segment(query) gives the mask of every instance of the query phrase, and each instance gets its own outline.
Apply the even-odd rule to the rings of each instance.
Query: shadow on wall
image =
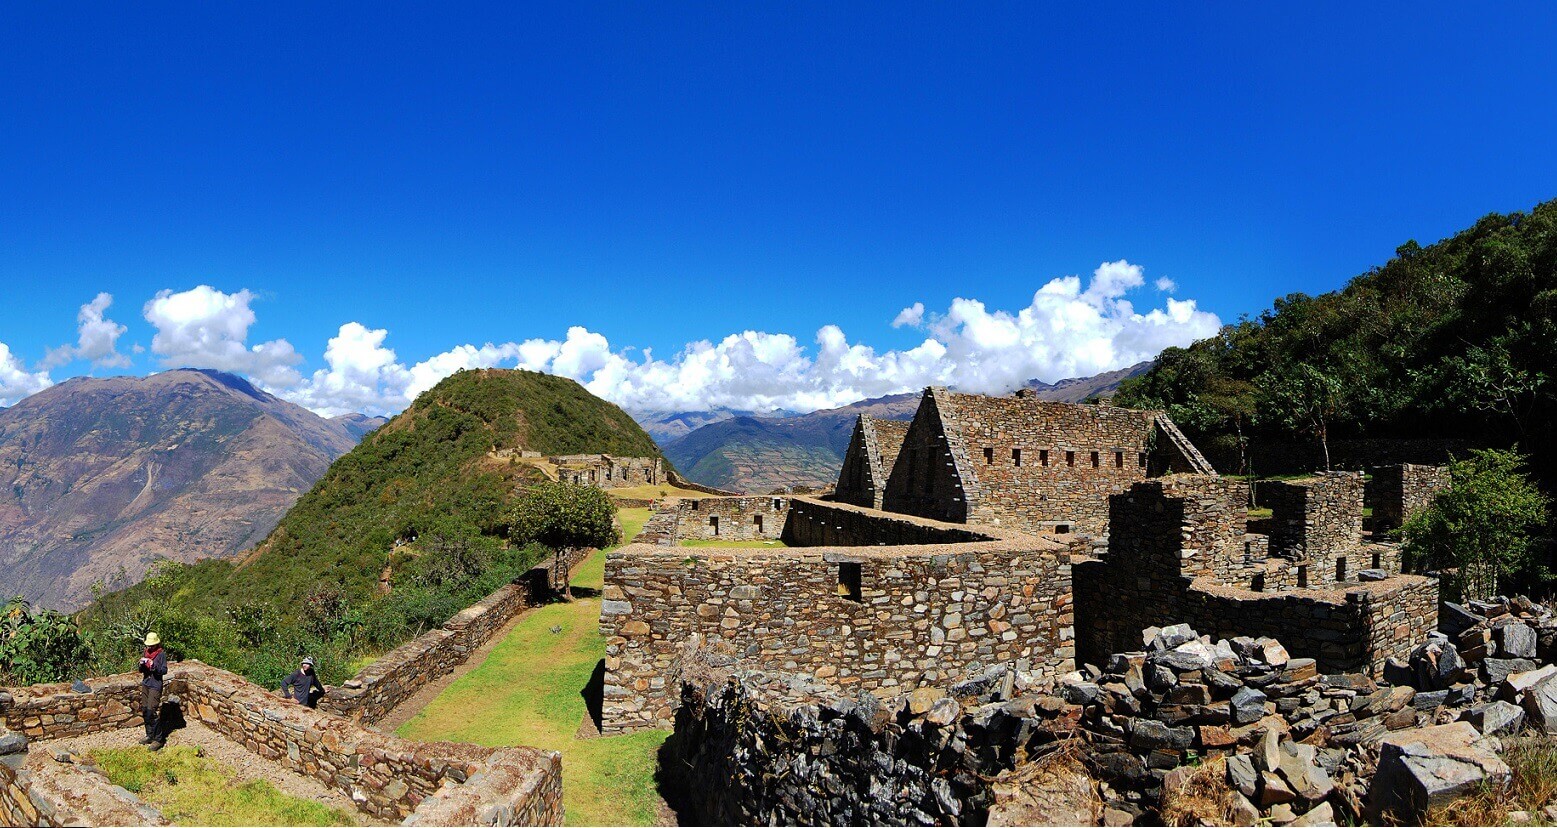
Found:
[[[597,731],[601,730],[603,722],[603,702],[604,692],[605,662],[602,658],[597,663],[588,682],[580,693],[586,705],[587,712]]]

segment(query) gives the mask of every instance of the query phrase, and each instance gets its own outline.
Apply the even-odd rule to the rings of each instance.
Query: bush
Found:
[[[18,596],[3,606],[4,626],[0,628],[0,673],[16,683],[27,684],[62,681],[75,676],[90,659],[92,650],[69,617],[50,610],[33,612],[25,600]]]
[[[606,492],[596,487],[548,482],[530,487],[517,501],[508,516],[507,530],[510,540],[520,544],[540,543],[555,549],[592,547],[601,548],[612,545],[621,538],[615,522],[615,506]]]
[[[1442,572],[1451,593],[1460,598],[1488,598],[1497,594],[1499,579],[1529,566],[1533,539],[1548,520],[1548,500],[1523,472],[1525,458],[1515,451],[1477,450],[1468,459],[1455,461],[1449,465],[1449,485],[1403,527],[1403,551],[1411,568]]]

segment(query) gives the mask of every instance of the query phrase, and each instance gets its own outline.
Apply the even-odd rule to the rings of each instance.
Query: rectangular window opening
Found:
[[[1011,453],[1014,466],[1018,467],[1022,466],[1021,449],[1017,448],[1013,448]]]
[[[719,536],[719,517],[715,515],[709,517],[709,525],[713,536]]]
[[[1039,451],[1040,465],[1046,467],[1049,465],[1049,453],[1047,449],[1043,449]]]
[[[1346,581],[1347,575],[1347,560],[1344,556],[1336,559],[1336,579],[1337,583]]]
[[[857,562],[839,563],[837,593],[840,597],[857,602],[862,602],[862,583],[861,564]]]
[[[1065,454],[1066,465],[1073,468],[1075,460],[1075,452],[1067,450]]]
[[[757,514],[753,516],[754,529],[759,533],[763,533],[763,515]]]
[[[1053,530],[1054,534],[1070,534],[1070,525],[1066,524],[1056,524]]]
[[[994,461],[994,449],[991,447],[987,447],[983,449],[986,465],[993,465]]]
[[[1124,468],[1124,455],[1122,451],[1116,451],[1114,454],[1114,459],[1115,467],[1120,469]]]
[[[1100,465],[1100,457],[1098,452],[1094,451],[1090,453],[1090,460],[1092,468],[1098,468]]]
[[[1148,462],[1148,458],[1147,453],[1141,452],[1138,456],[1138,464],[1139,468],[1143,469],[1147,468]]]

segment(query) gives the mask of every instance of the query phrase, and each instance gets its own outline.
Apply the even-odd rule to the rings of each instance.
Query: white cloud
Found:
[[[19,358],[14,354],[6,343],[0,341],[0,407],[7,407],[32,394],[50,387],[53,383],[46,371],[28,372]]]
[[[229,295],[204,284],[186,291],[162,290],[144,306],[143,316],[156,329],[151,348],[166,367],[210,368],[247,374],[267,385],[294,385],[301,379],[293,367],[302,359],[285,339],[280,339],[249,346],[246,342],[249,328],[257,319],[250,305],[255,296],[246,289]]]
[[[922,321],[925,309],[923,302],[915,302],[912,306],[902,309],[891,323],[893,328],[904,327],[918,327]]]
[[[1157,290],[1160,292],[1171,294],[1175,293],[1178,287],[1175,281],[1167,277],[1160,277],[1154,283]]]
[[[64,345],[50,350],[39,367],[49,369],[77,360],[87,360],[97,367],[127,368],[130,364],[130,357],[117,351],[117,339],[127,331],[127,327],[106,318],[105,314],[113,299],[109,293],[101,292],[90,302],[80,307],[77,314],[78,336],[77,345]]]
[[[912,349],[880,352],[862,343],[850,343],[841,328],[830,324],[817,331],[812,349],[790,334],[746,330],[715,341],[691,342],[671,359],[657,359],[648,351],[633,359],[630,348],[614,348],[604,335],[574,325],[561,340],[533,339],[518,343],[462,345],[407,367],[384,344],[388,332],[349,322],[330,343],[325,355],[329,367],[296,385],[271,389],[324,414],[352,410],[392,414],[444,377],[462,368],[519,367],[571,377],[598,395],[634,411],[657,412],[719,408],[764,411],[783,409],[802,411],[838,406],[864,398],[915,390],[928,385],[948,385],[975,392],[1004,393],[1034,378],[1049,381],[1112,370],[1155,357],[1164,347],[1185,345],[1216,333],[1221,321],[1189,300],[1165,299],[1165,307],[1138,313],[1126,296],[1146,285],[1143,268],[1123,261],[1100,264],[1084,287],[1080,276],[1057,277],[1037,289],[1029,306],[1013,311],[991,309],[976,299],[956,298],[944,314],[928,313],[920,301],[902,311],[893,325],[924,327],[927,337]]]

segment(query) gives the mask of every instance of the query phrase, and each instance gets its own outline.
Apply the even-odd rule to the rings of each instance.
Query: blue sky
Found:
[[[319,411],[391,411],[443,372],[471,364],[525,365],[577,376],[596,391],[634,408],[809,408],[936,381],[995,391],[1025,377],[1088,373],[1203,334],[1290,291],[1324,292],[1387,258],[1403,240],[1435,241],[1489,212],[1521,210],[1557,195],[1552,7],[1146,5],[1082,11],[1034,4],[988,5],[975,14],[949,4],[362,4],[257,7],[11,4],[0,15],[0,350],[0,405],[75,374],[143,373],[185,363],[238,370]],[[80,309],[109,293],[105,322]]]

